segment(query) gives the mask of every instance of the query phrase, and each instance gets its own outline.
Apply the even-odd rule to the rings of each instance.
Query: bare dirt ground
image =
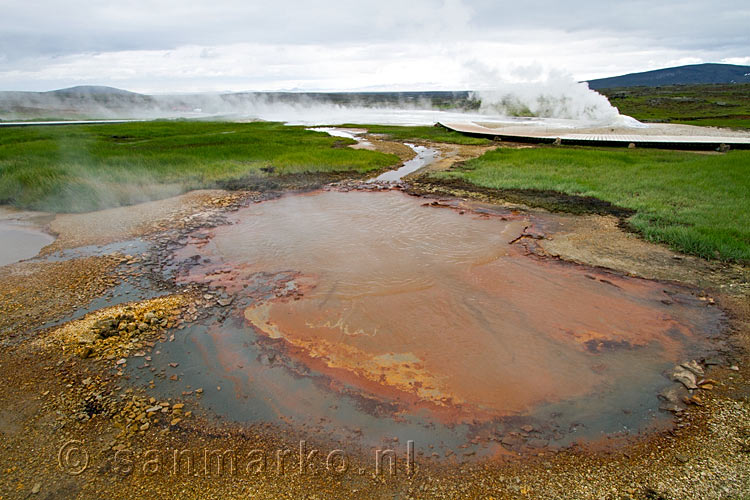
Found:
[[[317,456],[317,467],[300,469],[297,445],[279,469],[277,450],[289,448],[298,436],[280,435],[271,425],[241,426],[198,416],[203,394],[221,387],[195,387],[178,399],[161,400],[129,384],[126,365],[148,365],[155,341],[181,341],[182,326],[220,307],[222,299],[196,287],[163,284],[161,299],[127,297],[127,291],[113,295],[122,304],[87,308],[88,303],[154,271],[159,255],[190,230],[221,223],[221,213],[264,198],[254,192],[201,191],[143,205],[44,219],[59,239],[43,253],[140,237],[154,245],[147,254],[82,256],[59,262],[27,261],[0,268],[0,424],[0,497],[5,498],[403,498],[738,499],[750,497],[750,325],[750,270],[745,266],[720,264],[680,255],[622,230],[615,215],[544,214],[550,222],[543,232],[521,243],[539,258],[555,258],[618,272],[698,287],[706,300],[727,311],[726,360],[710,367],[687,409],[679,413],[675,429],[655,433],[624,446],[604,446],[524,455],[515,460],[481,462],[452,457],[437,465],[418,464],[411,471],[401,459],[394,473],[376,473],[371,456],[352,457],[345,472],[326,465],[326,451]],[[535,210],[481,193],[419,185],[415,192],[432,198],[456,197],[504,204],[522,212]],[[485,152],[486,147],[429,144],[444,156],[430,168],[441,169]],[[222,471],[217,457],[229,449],[244,458],[233,473],[226,462]],[[373,138],[378,147],[410,159],[411,148]],[[325,451],[327,442],[309,443]],[[400,456],[404,443],[396,443]]]
[[[57,235],[57,240],[43,251],[47,254],[63,249],[94,245],[100,245],[147,235],[162,230],[173,225],[177,221],[209,209],[218,207],[229,202],[233,197],[229,193],[216,190],[197,190],[175,197],[134,205],[81,214],[58,214],[48,225],[49,231]]]

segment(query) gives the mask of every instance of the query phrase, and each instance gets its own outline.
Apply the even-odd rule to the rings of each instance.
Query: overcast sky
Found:
[[[532,81],[563,73],[579,80],[698,62],[725,62],[750,65],[750,3],[746,0],[634,0],[618,3],[599,0],[512,0],[398,0],[314,2],[303,0],[154,0],[102,1],[0,0],[0,90],[47,90],[83,84],[109,85],[141,92],[271,90],[379,90],[484,89],[506,82]]]

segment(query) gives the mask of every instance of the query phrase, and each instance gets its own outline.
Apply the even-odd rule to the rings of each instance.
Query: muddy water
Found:
[[[52,243],[55,239],[53,236],[26,225],[9,222],[0,222],[0,256],[0,266],[6,265],[36,256],[43,247]]]
[[[215,382],[230,389],[205,396],[209,407],[234,419],[250,421],[328,422],[330,429],[357,429],[362,440],[377,441],[394,435],[455,448],[473,437],[473,446],[485,446],[525,422],[533,422],[540,442],[553,444],[645,428],[658,418],[656,391],[669,384],[663,371],[706,350],[706,336],[720,329],[721,315],[681,289],[527,255],[519,235],[543,229],[545,221],[511,213],[445,207],[393,191],[380,193],[326,192],[288,196],[237,211],[232,224],[199,234],[177,257],[187,262],[200,262],[182,273],[181,282],[200,281],[237,296],[228,319],[209,323],[188,334],[184,343],[165,347],[168,358],[182,359],[184,382],[196,387]]]

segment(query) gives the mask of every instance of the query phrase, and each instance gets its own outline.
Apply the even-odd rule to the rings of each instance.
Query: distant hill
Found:
[[[157,101],[151,96],[131,92],[111,87],[101,86],[79,86],[44,92],[11,91],[0,92],[0,120],[57,119],[125,118],[135,118],[152,116],[154,110],[159,111]]]
[[[77,95],[82,96],[105,95],[125,95],[134,96],[139,94],[129,91],[113,87],[105,86],[81,85],[83,86],[76,86],[68,88],[44,92],[46,94],[66,95],[68,96]]]
[[[737,83],[750,83],[750,66],[744,66],[725,64],[706,63],[702,64],[690,65],[629,74],[613,77],[592,80],[588,81],[589,87],[593,89],[615,88],[641,86],[653,87],[667,85]]]

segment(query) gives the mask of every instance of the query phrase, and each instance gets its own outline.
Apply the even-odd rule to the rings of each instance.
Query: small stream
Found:
[[[419,170],[433,163],[438,158],[438,152],[436,149],[409,143],[403,143],[416,153],[415,157],[405,162],[400,168],[385,172],[374,178],[368,180],[368,182],[397,182],[401,180],[406,176]],[[371,148],[372,144],[361,136],[366,132],[361,129],[350,129],[335,127],[317,127],[308,129],[314,131],[327,133],[332,136],[347,138],[357,141],[357,147],[364,148]]]
[[[434,162],[438,154],[437,150],[427,147],[404,143],[416,152],[416,157],[406,162],[398,169],[386,172],[371,180],[370,182],[396,182],[402,180],[402,178],[423,168]]]

